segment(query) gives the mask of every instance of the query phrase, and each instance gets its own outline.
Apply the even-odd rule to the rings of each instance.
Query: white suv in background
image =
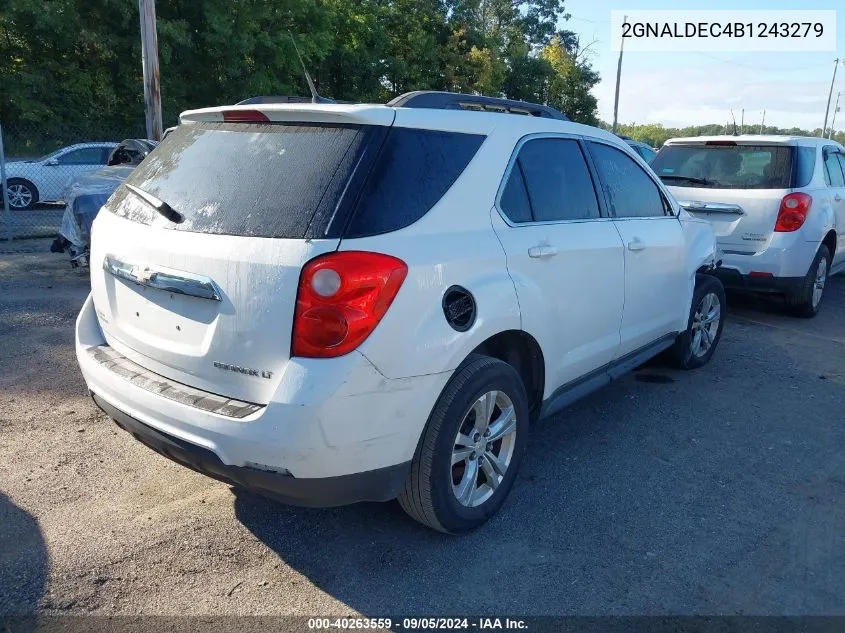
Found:
[[[782,294],[795,315],[813,317],[819,310],[827,277],[845,269],[845,151],[836,141],[811,137],[763,136],[732,136],[681,138],[668,140],[650,165],[691,214],[709,220],[714,228],[724,262],[718,274],[728,288]]]
[[[78,361],[94,400],[122,427],[163,455],[208,475],[295,504],[318,506],[396,499],[412,517],[440,531],[460,533],[480,525],[499,508],[515,480],[531,422],[557,410],[665,350],[683,368],[699,367],[711,358],[722,332],[725,300],[721,284],[711,273],[717,264],[712,228],[684,211],[626,142],[597,128],[576,124],[546,107],[442,93],[411,93],[386,105],[266,104],[184,112],[180,126],[135,170],[96,218],[91,249],[92,292],[79,315],[75,332]],[[535,116],[460,110],[465,101]]]

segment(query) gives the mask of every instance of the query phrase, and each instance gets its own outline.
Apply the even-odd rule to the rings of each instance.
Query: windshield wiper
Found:
[[[180,223],[184,221],[184,216],[173,208],[167,203],[144,191],[132,185],[126,184],[126,188],[128,189],[154,209],[159,213],[169,220],[174,223]]]
[[[710,185],[715,184],[711,181],[703,178],[681,175],[669,174],[658,175],[660,179],[674,179],[683,180],[697,184]]]

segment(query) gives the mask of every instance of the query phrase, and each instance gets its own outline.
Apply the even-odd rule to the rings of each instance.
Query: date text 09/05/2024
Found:
[[[528,630],[527,623],[523,620],[515,618],[482,617],[477,618],[410,617],[409,618],[308,618],[308,628],[312,630],[346,629],[393,630],[473,630]]]

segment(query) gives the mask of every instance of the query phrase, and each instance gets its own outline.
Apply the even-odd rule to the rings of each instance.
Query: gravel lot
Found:
[[[240,493],[161,458],[110,423],[89,400],[73,354],[73,321],[87,291],[86,273],[70,270],[67,257],[46,253],[48,241],[0,243],[0,613],[201,614],[567,614],[845,614],[845,278],[832,278],[822,315],[811,321],[791,319],[779,310],[778,303],[731,298],[731,319],[713,363],[691,374],[650,365],[534,427],[520,478],[502,512],[480,530],[464,538],[445,537],[412,523],[395,503],[322,510],[290,508]]]

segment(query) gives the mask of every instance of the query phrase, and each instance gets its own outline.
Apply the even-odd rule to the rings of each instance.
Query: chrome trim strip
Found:
[[[125,262],[111,255],[106,255],[103,261],[104,270],[117,277],[136,284],[161,290],[209,300],[222,301],[222,293],[214,282],[208,277],[191,273],[172,271],[163,268],[155,269]]]
[[[734,204],[707,202],[691,201],[679,201],[679,204],[686,210],[691,213],[721,214],[742,216],[746,213],[741,206]]]

